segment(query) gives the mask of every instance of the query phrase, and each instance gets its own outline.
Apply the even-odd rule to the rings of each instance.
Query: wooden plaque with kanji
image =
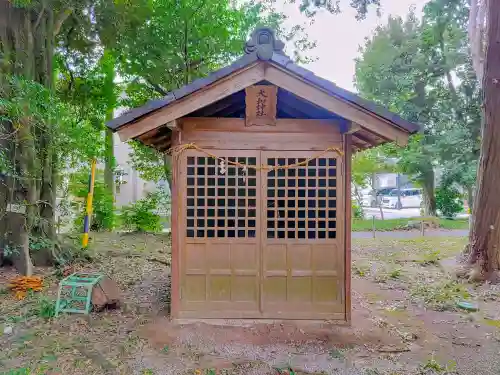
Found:
[[[270,85],[255,85],[246,88],[246,126],[276,126],[277,88],[278,87]]]

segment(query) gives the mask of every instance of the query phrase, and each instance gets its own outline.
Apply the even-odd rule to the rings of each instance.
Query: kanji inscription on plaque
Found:
[[[252,125],[261,126],[269,125],[273,126],[276,125],[277,88],[276,86],[266,85],[256,85],[246,88],[246,126],[254,126]]]

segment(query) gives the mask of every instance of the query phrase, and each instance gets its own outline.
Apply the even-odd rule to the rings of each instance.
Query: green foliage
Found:
[[[30,251],[38,251],[44,249],[50,248],[53,244],[51,240],[47,238],[38,236],[30,236],[29,241],[29,245]]]
[[[273,2],[245,1],[237,3],[215,0],[186,0],[181,2],[173,0],[160,0],[151,3],[147,9],[148,21],[132,29],[125,30],[118,37],[114,46],[118,56],[122,56],[120,67],[122,74],[131,84],[132,90],[127,90],[128,97],[125,101],[126,106],[136,106],[153,97],[163,96],[168,92],[180,87],[197,78],[205,76],[212,71],[229,63],[242,54],[244,44],[250,32],[259,24],[264,24],[275,28],[295,48],[292,52],[297,58],[301,58],[303,52],[311,49],[314,45],[305,34],[302,26],[296,25],[288,29],[283,27],[287,16],[275,10]]]
[[[0,373],[0,375],[33,375],[33,373],[30,368],[25,367],[21,368],[8,370],[5,372]]]
[[[3,256],[5,256],[7,258],[11,258],[12,256],[16,256],[20,254],[20,252],[19,248],[8,244],[5,244],[3,248]]]
[[[446,365],[442,365],[433,358],[430,358],[424,363],[419,366],[418,371],[418,375],[424,375],[433,374],[437,375],[442,374],[446,375],[447,374],[455,373],[456,369],[456,362],[450,360]]]
[[[363,209],[359,204],[354,201],[352,201],[352,215],[354,219],[363,219],[364,217],[364,213]]]
[[[442,215],[448,218],[453,218],[464,209],[462,200],[460,192],[456,189],[450,186],[445,186],[440,187],[436,191],[436,200],[437,208],[441,211]]]
[[[383,267],[376,272],[373,278],[375,282],[380,283],[385,283],[391,279],[394,280],[400,279],[403,274],[403,272],[402,268],[393,264],[388,264]]]
[[[433,168],[439,163],[443,166],[444,172],[443,178],[447,183],[456,182],[465,187],[471,187],[474,183],[476,163],[479,153],[480,107],[479,86],[473,71],[468,53],[467,25],[468,21],[468,3],[464,0],[430,0],[424,8],[424,15],[421,22],[411,12],[405,20],[398,18],[390,18],[387,25],[377,28],[374,36],[368,40],[362,50],[362,57],[356,61],[356,86],[362,95],[387,107],[410,121],[420,123],[424,128],[422,133],[410,138],[408,146],[403,149],[390,145],[381,148],[386,154],[398,158],[398,166],[401,171],[411,176],[424,190],[426,197],[426,208],[431,210],[426,214],[434,214],[432,205],[434,176]]]
[[[12,75],[3,78],[0,88],[0,121],[6,121],[10,123],[14,126],[18,126],[20,121],[24,118],[29,118],[32,125],[37,126],[41,126],[46,122],[50,122],[54,121],[60,117],[63,110],[62,105],[51,93],[49,90],[42,85],[32,80],[19,76]]]
[[[168,180],[170,177],[170,171],[164,164],[163,155],[158,151],[136,141],[131,141],[128,143],[131,147],[132,151],[129,155],[131,164],[139,173],[141,178],[147,181],[159,182],[161,180]]]
[[[309,17],[314,17],[318,10],[324,9],[331,13],[336,14],[341,12],[340,4],[342,3],[338,0],[324,0],[320,1],[314,0],[300,0],[299,5],[299,10]],[[375,6],[378,13],[380,6],[380,0],[350,0],[349,5],[357,11],[356,19],[360,20],[365,18],[368,12],[370,6]],[[289,0],[291,2],[295,4],[296,0]]]
[[[115,218],[113,197],[106,188],[102,179],[102,171],[97,170],[94,186],[93,205],[90,231],[100,231],[106,228],[113,228],[115,223]],[[88,192],[89,170],[83,169],[78,172],[71,174],[69,184],[69,192],[72,196],[76,197],[81,204],[78,207],[79,214],[74,224],[77,231],[81,231],[83,227],[83,222],[85,214],[85,203],[87,198]]]
[[[52,319],[55,315],[55,310],[56,302],[44,296],[41,296],[36,299],[34,304],[30,307],[30,315],[45,319]]]
[[[169,198],[162,192],[156,192],[154,193],[150,193],[144,198],[130,205],[121,208],[120,221],[124,229],[139,232],[159,232],[163,229],[162,226],[160,212],[168,212]]]
[[[308,38],[303,26],[295,25],[290,28],[284,26],[287,20],[286,14],[276,11],[273,1],[244,1],[236,3],[216,0],[159,0],[150,4],[147,9],[148,21],[134,28],[124,30],[113,45],[116,55],[121,57],[118,62],[121,76],[126,79],[122,87],[127,93],[121,104],[127,107],[133,107],[144,104],[147,100],[164,96],[169,92],[228,64],[243,54],[243,46],[251,31],[258,25],[266,25],[275,28],[280,37],[287,42],[287,46],[293,46],[288,53],[298,61],[310,61],[306,53],[316,45]],[[131,141],[131,162],[145,180],[151,181],[168,180],[170,171],[164,165],[163,155],[137,142]]]
[[[402,268],[400,267],[395,267],[389,271],[389,277],[393,279],[397,279],[401,277],[402,275]]]
[[[388,164],[386,155],[383,154],[382,149],[375,148],[353,154],[352,163],[352,179],[355,184],[360,187],[367,187],[367,181],[371,178],[373,174],[385,172],[393,172],[395,169],[393,165]]]

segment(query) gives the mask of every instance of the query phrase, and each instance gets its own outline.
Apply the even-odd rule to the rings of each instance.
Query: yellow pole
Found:
[[[82,247],[85,248],[88,246],[90,223],[92,212],[92,207],[94,188],[95,177],[96,167],[96,159],[93,159],[91,165],[91,172],[89,178],[89,185],[87,198],[86,203],[86,214],[84,218],[84,225],[83,232],[84,230],[82,241]]]

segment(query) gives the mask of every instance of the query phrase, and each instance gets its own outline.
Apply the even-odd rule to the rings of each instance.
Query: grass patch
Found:
[[[329,351],[329,358],[332,359],[336,359],[343,360],[345,359],[345,355],[343,351],[339,349],[335,348]]]
[[[417,260],[417,262],[423,266],[432,265],[437,265],[440,259],[441,260],[442,259],[441,252],[439,249],[426,249]]]
[[[417,283],[411,288],[410,293],[412,298],[418,302],[423,302],[425,306],[437,311],[454,310],[456,309],[456,303],[461,300],[465,300],[470,298],[470,294],[464,285],[454,280],[444,280],[444,281],[433,283],[434,284]]]
[[[397,280],[401,279],[403,275],[403,268],[392,263],[388,263],[386,264],[380,264],[375,267],[375,272],[373,275],[373,280],[378,283],[385,283],[390,280]]]
[[[418,371],[418,375],[439,374],[450,374],[455,373],[456,367],[456,362],[450,360],[446,365],[442,365],[433,358],[431,358],[424,363],[419,366]]]
[[[446,219],[440,218],[439,221],[440,228],[445,229],[453,230],[454,229],[461,230],[465,230],[469,229],[469,220],[468,218],[452,219]]]
[[[404,218],[400,218],[396,219],[391,219],[383,220],[375,219],[375,227],[377,231],[389,231],[400,230],[406,227],[410,219]],[[352,231],[358,231],[356,232],[365,231],[372,231],[373,224],[372,219],[353,219],[352,224]]]
[[[438,261],[458,254],[463,250],[468,240],[466,237],[417,237],[405,239],[383,238],[372,239],[364,238],[353,239],[352,244],[355,264],[359,265],[369,263],[374,260],[381,261],[388,263],[414,262],[427,265],[434,264]]]
[[[402,268],[400,267],[396,267],[392,269],[391,269],[388,274],[389,278],[394,279],[399,279],[402,275]]]
[[[396,219],[391,219],[383,220],[375,219],[375,225],[376,231],[389,231],[402,230],[407,228],[410,221],[414,222],[420,220],[420,218],[398,218]],[[438,220],[440,229],[457,230],[465,230],[469,228],[468,219],[449,219],[439,218]],[[352,224],[352,231],[358,232],[363,231],[372,231],[373,224],[372,219],[353,219]]]
[[[368,264],[363,264],[353,263],[352,266],[352,270],[355,275],[357,275],[361,277],[365,277],[370,271],[370,265]]]

